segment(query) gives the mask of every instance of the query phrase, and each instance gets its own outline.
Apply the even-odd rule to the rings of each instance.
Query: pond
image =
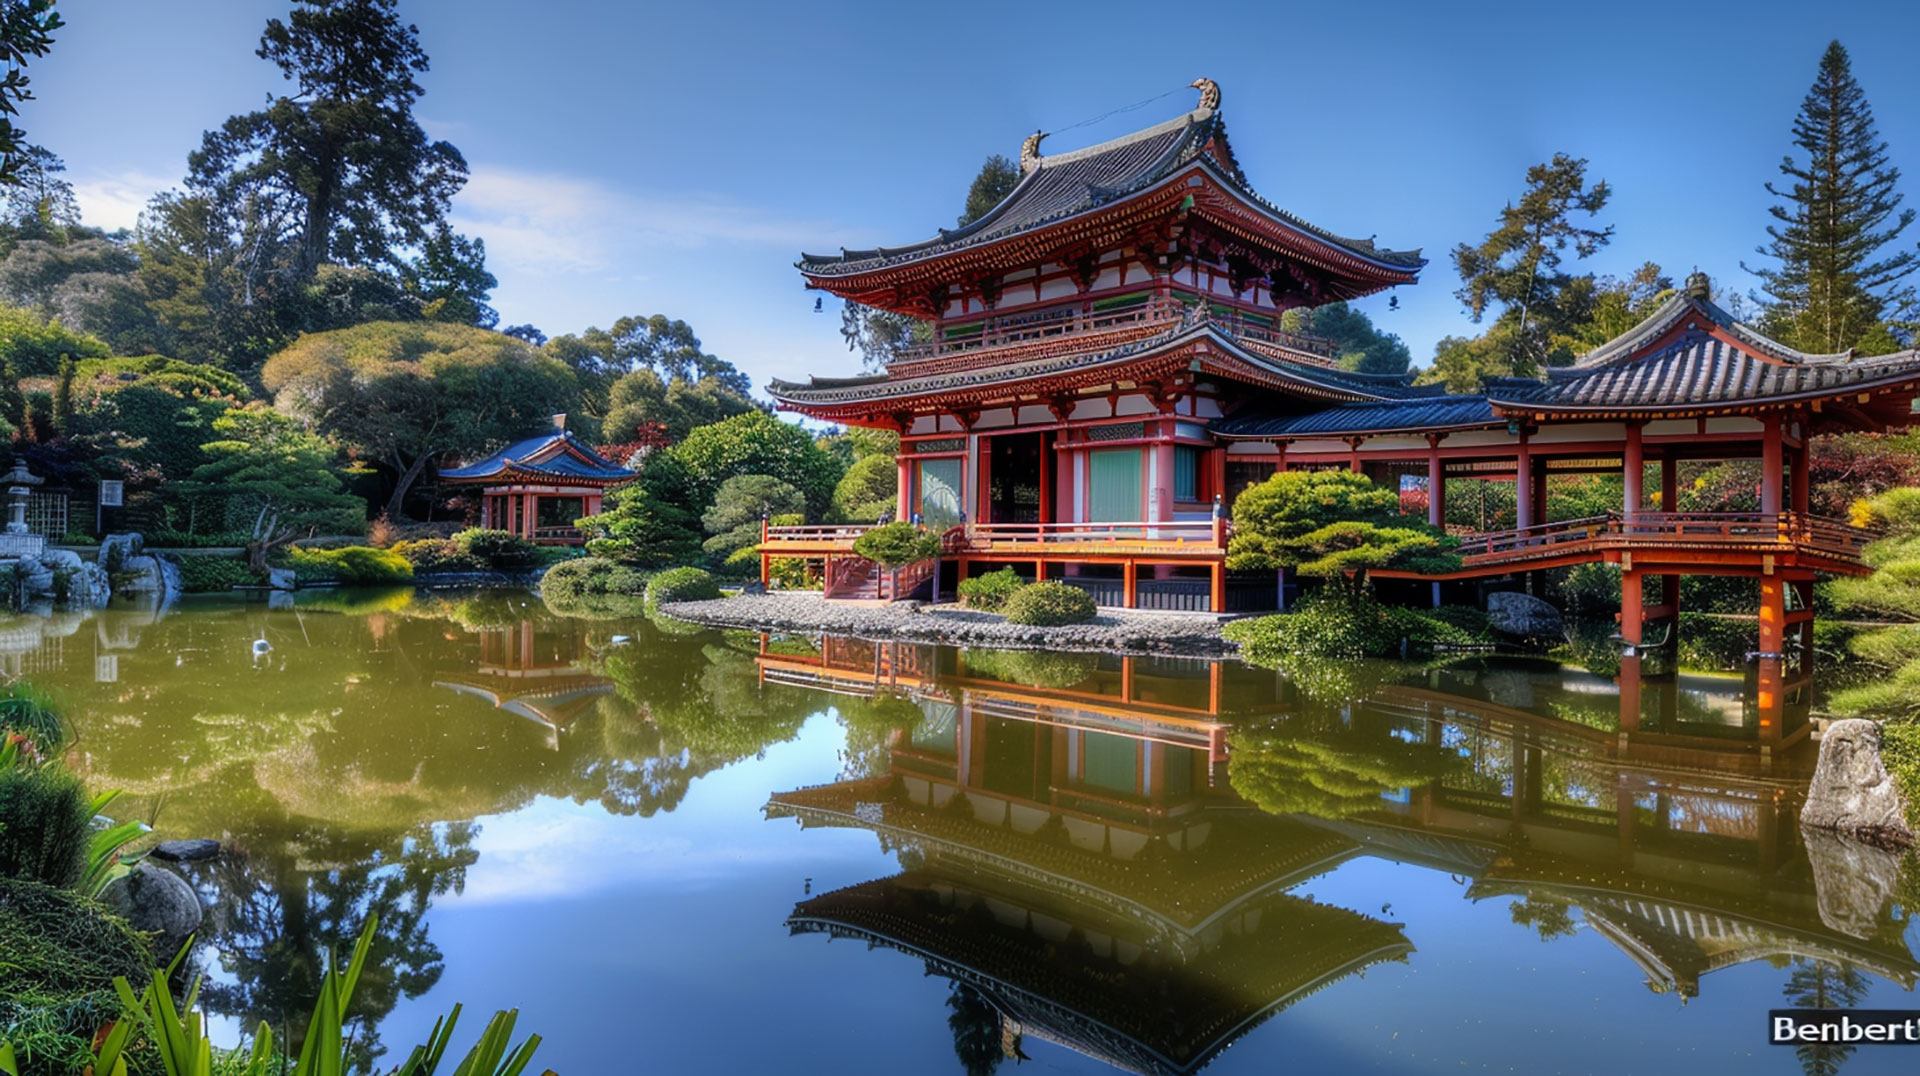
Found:
[[[1426,665],[1327,664],[1283,675],[1234,663],[1036,654],[724,633],[618,617],[565,617],[523,592],[450,595],[325,593],[282,609],[225,600],[13,620],[0,627],[0,665],[52,692],[79,732],[73,760],[97,788],[117,787],[168,836],[222,838],[227,851],[191,875],[211,909],[203,958],[222,1035],[265,1019],[282,1029],[307,1011],[325,951],[379,915],[376,969],[361,986],[362,1015],[396,1062],[455,1001],[476,1015],[514,1006],[556,1071],[1015,1072],[1016,1063],[1061,1072],[1690,1072],[1731,1065],[1745,1071],[1911,1072],[1909,1052],[1882,1046],[1806,1057],[1764,1044],[1766,1009],[1801,1004],[1914,1009],[1913,864],[1800,833],[1794,821],[1812,759],[1804,736],[1763,752],[1750,687],[1739,680],[1649,677],[1630,686],[1641,712],[1622,720],[1617,679],[1537,661],[1478,657]]]

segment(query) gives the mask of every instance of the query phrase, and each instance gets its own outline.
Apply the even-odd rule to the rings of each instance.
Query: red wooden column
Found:
[[[1643,503],[1642,489],[1644,470],[1643,427],[1640,423],[1629,423],[1626,428],[1626,440],[1623,458],[1623,482],[1624,486],[1623,511],[1628,521],[1637,518]]]
[[[1149,492],[1152,500],[1147,512],[1150,521],[1173,521],[1173,495],[1175,446],[1171,440],[1162,440],[1153,444],[1149,449],[1153,454],[1153,478]],[[1164,424],[1163,437],[1170,438],[1173,424],[1168,422]]]
[[[1639,570],[1623,566],[1621,581],[1622,593],[1622,610],[1620,616],[1620,634],[1627,644],[1636,647],[1642,642],[1644,617],[1643,594],[1643,576]]]
[[[1779,575],[1765,575],[1760,578],[1759,650],[1762,655],[1777,657],[1783,652],[1786,621],[1785,594],[1786,588],[1784,580]]]
[[[1533,464],[1531,452],[1525,433],[1521,433],[1517,451],[1515,469],[1516,527],[1523,530],[1535,524],[1532,501],[1532,484]]]
[[[1766,419],[1762,445],[1762,467],[1761,510],[1763,514],[1774,515],[1782,511],[1783,442],[1780,419],[1776,416]]]
[[[1427,458],[1428,474],[1429,508],[1428,516],[1430,525],[1443,528],[1445,521],[1445,470],[1443,461],[1438,452],[1439,437],[1428,436],[1429,450]]]
[[[1137,604],[1136,592],[1137,580],[1137,568],[1135,562],[1130,558],[1124,562],[1123,573],[1123,608],[1134,608]]]
[[[904,443],[897,458],[897,499],[895,521],[909,521],[912,513],[912,484],[914,465],[912,457],[906,454]]]

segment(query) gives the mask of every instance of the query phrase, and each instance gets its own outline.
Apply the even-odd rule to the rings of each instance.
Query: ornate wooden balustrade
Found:
[[[1698,560],[1703,565],[1751,561],[1757,568],[1765,557],[1794,558],[1821,570],[1845,572],[1865,571],[1860,553],[1878,534],[1840,521],[1803,513],[1718,513],[1640,512],[1632,515],[1610,514],[1468,536],[1458,548],[1466,574],[1483,574],[1486,568],[1498,566],[1517,570],[1582,560],[1615,560],[1622,554],[1654,554],[1666,561]]]

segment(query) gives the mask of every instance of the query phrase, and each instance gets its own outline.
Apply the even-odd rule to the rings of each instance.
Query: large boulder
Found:
[[[1561,612],[1548,602],[1518,591],[1493,592],[1487,596],[1487,609],[1490,626],[1503,634],[1520,638],[1547,638],[1561,636],[1565,631]]]
[[[165,602],[177,596],[181,589],[178,566],[170,560],[158,556],[142,554],[128,557],[122,562],[120,592],[130,595],[155,595]]]
[[[140,553],[144,545],[144,538],[139,532],[106,535],[102,537],[95,563],[110,572],[122,571],[126,561]]]
[[[1834,831],[1882,845],[1902,847],[1915,843],[1916,836],[1908,821],[1906,800],[1888,772],[1881,756],[1881,725],[1870,720],[1850,719],[1831,723],[1822,738],[1815,774],[1800,816],[1801,827]]]
[[[138,930],[155,935],[155,956],[168,961],[201,927],[204,915],[198,896],[191,886],[178,875],[149,863],[140,863],[128,873],[109,883],[101,893],[101,901]]]

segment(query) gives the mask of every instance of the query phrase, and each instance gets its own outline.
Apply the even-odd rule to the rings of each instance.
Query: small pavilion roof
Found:
[[[1224,182],[1259,205],[1273,220],[1298,233],[1384,267],[1416,270],[1426,263],[1418,251],[1397,251],[1378,248],[1372,240],[1346,237],[1315,226],[1259,197],[1248,184],[1227,146],[1224,121],[1218,109],[1203,107],[1152,127],[1071,152],[1025,160],[1022,180],[997,206],[977,220],[956,229],[941,229],[934,238],[898,247],[843,251],[838,255],[802,254],[797,266],[808,275],[826,277],[852,275],[986,243],[1099,208],[1166,178],[1184,165],[1204,159]]]
[[[534,479],[548,479],[560,484],[609,485],[624,482],[636,477],[636,473],[606,460],[565,430],[558,431],[517,441],[473,463],[439,471],[440,477],[445,481],[474,483]]]
[[[1304,413],[1281,415],[1243,413],[1214,424],[1212,432],[1226,439],[1260,439],[1396,432],[1426,432],[1502,426],[1506,420],[1496,415],[1484,395],[1435,396],[1349,404]]]
[[[1822,354],[1802,352],[1768,338],[1711,301],[1706,277],[1696,273],[1685,289],[1675,292],[1634,328],[1580,357],[1572,366],[1549,370],[1544,380],[1502,379],[1484,387],[1491,404],[1499,412],[1597,414],[1683,413],[1691,415],[1774,407],[1869,391],[1910,392],[1920,385],[1920,353],[1912,350],[1871,357],[1849,352]]]

